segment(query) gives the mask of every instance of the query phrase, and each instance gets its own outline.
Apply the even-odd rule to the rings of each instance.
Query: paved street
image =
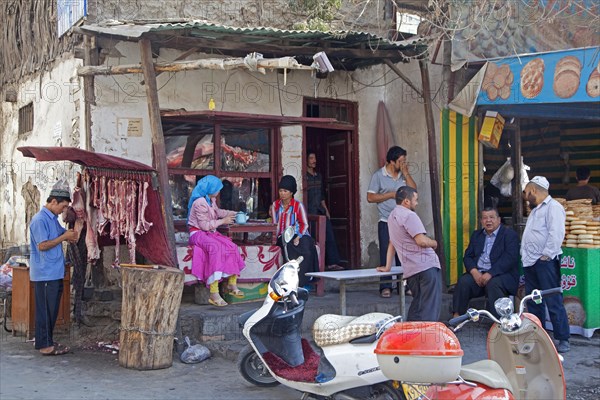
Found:
[[[0,344],[0,396],[1,400],[22,399],[173,399],[181,400],[222,399],[299,399],[299,393],[281,386],[263,389],[249,385],[238,374],[235,363],[219,358],[214,358],[199,364],[187,365],[175,360],[171,368],[154,371],[139,371],[124,369],[118,365],[117,355],[89,349],[74,349],[72,353],[64,356],[44,357],[35,352],[31,343],[26,343],[22,337],[13,337],[2,330]],[[590,340],[577,337],[573,340],[572,351],[566,355],[564,364],[568,387],[568,398],[573,400],[596,399],[600,393],[600,334]],[[459,333],[459,338],[465,353],[464,362],[471,362],[485,357],[485,328],[472,326]]]

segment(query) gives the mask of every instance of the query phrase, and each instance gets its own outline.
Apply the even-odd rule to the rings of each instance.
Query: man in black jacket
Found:
[[[488,310],[497,316],[493,303],[499,298],[517,294],[519,275],[518,271],[519,261],[519,250],[520,246],[518,234],[513,230],[502,225],[497,209],[489,207],[482,210],[481,217],[483,229],[477,230],[471,236],[469,245],[466,250],[463,261],[467,272],[459,278],[453,296],[453,315],[457,316],[465,313],[470,299],[486,295],[488,302]]]

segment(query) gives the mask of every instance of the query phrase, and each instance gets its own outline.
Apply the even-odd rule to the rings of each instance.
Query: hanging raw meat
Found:
[[[148,182],[144,182],[142,186],[141,184],[138,196],[138,207],[137,224],[135,232],[137,234],[142,234],[148,232],[148,231],[152,225],[152,223],[145,220],[145,212],[148,202],[147,191],[149,186]]]
[[[87,217],[86,234],[85,241],[87,249],[88,255],[88,260],[92,261],[100,258],[100,251],[97,239],[97,213],[96,211],[97,209],[90,205],[90,202],[85,202],[85,206]],[[84,191],[89,194],[90,192],[91,181],[87,175],[84,181]]]

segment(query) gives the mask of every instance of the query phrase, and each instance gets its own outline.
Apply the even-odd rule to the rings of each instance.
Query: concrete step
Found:
[[[193,343],[201,343],[206,346],[212,351],[214,356],[235,360],[240,350],[247,344],[238,324],[238,317],[245,312],[259,308],[262,304],[262,301],[229,305],[225,307],[219,307],[189,303],[182,303],[180,311],[181,338],[188,336]],[[357,316],[372,312],[388,313],[395,316],[399,314],[399,299],[396,292],[389,298],[381,298],[377,290],[366,290],[352,290],[347,293],[347,314]],[[304,337],[310,337],[313,323],[320,316],[324,314],[339,314],[339,293],[330,290],[324,297],[310,296],[306,306],[302,327]],[[448,320],[452,295],[443,295],[441,320]],[[412,300],[411,296],[406,296],[406,310],[408,310]]]

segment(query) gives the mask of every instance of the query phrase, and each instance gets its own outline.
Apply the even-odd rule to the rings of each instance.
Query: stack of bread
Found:
[[[600,221],[600,204],[596,205],[592,205],[592,210],[593,218]]]
[[[586,199],[584,200],[578,200],[566,201],[566,203],[561,202],[566,210],[566,231],[563,246],[567,247],[584,248],[600,248],[600,221],[594,220],[592,211],[591,200]]]

